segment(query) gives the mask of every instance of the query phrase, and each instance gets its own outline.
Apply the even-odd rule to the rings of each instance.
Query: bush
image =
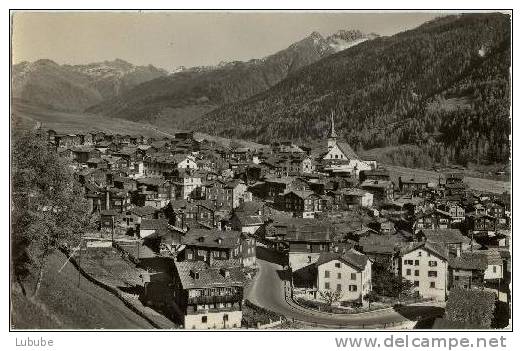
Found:
[[[480,329],[491,328],[495,307],[495,294],[489,291],[477,290],[466,290],[457,288],[450,292],[446,306],[446,310],[445,319],[454,322],[462,324],[467,328]]]
[[[243,311],[242,326],[249,328],[256,328],[258,323],[262,324],[266,324],[280,319],[281,318],[285,321],[285,317],[276,313],[261,307],[254,304],[248,300],[245,300],[243,307]]]

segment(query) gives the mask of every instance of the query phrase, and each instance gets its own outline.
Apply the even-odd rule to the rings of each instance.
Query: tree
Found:
[[[89,225],[88,207],[81,187],[75,180],[72,172],[66,161],[58,157],[55,151],[50,149],[43,134],[38,131],[16,131],[13,136],[12,157],[12,213],[12,267],[15,278],[26,294],[22,283],[32,272],[36,268],[38,273],[32,298],[36,297],[42,281],[47,258],[53,251],[64,245],[77,245],[85,228]]]
[[[468,328],[490,328],[494,317],[496,295],[492,292],[481,290],[471,290],[456,288],[450,292],[446,306],[445,319],[462,324]]]
[[[328,306],[332,306],[334,303],[339,301],[342,296],[342,291],[340,290],[320,290],[319,293],[321,298],[325,301]]]
[[[396,275],[385,267],[377,263],[373,265],[372,274],[372,279],[373,281],[372,286],[377,295],[387,296],[391,297],[400,298],[405,296],[409,296],[413,287],[413,283],[401,277]]]
[[[369,305],[368,304],[368,308],[371,308],[371,303],[379,301],[379,297],[377,293],[374,291],[372,290],[367,293],[367,294],[363,296],[363,300],[367,301]]]

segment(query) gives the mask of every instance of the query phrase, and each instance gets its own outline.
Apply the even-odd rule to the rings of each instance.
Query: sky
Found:
[[[289,12],[140,12],[14,12],[12,19],[12,48],[13,62],[32,61],[45,58],[61,64],[83,64],[119,58],[138,65],[153,65],[170,71],[180,66],[190,67],[194,66],[215,65],[222,61],[247,60],[264,57],[285,48],[315,31],[327,36],[341,29],[358,29],[366,33],[374,32],[381,35],[390,35],[413,28],[442,14],[440,13],[407,13]]]

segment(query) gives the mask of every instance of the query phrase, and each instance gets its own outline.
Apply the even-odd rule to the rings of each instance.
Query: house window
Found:
[[[341,273],[337,273],[337,279],[341,279]]]
[[[341,291],[342,289],[342,288],[341,284],[337,284],[337,291]]]
[[[406,275],[411,275],[411,269],[407,269],[406,271]]]
[[[415,260],[415,266],[418,266],[419,264],[419,260]]]
[[[429,266],[432,267],[437,267],[437,261],[429,261]]]
[[[202,321],[201,319],[202,323],[207,323],[207,316],[202,316]]]
[[[330,289],[330,285],[329,282],[325,282],[324,287],[326,290]]]
[[[435,288],[436,286],[435,287],[435,282],[430,282],[430,288]]]
[[[437,277],[437,271],[428,271],[428,277]]]
[[[192,260],[193,259],[193,255],[191,251],[187,251],[187,258],[188,260]]]
[[[329,278],[330,276],[330,272],[326,270],[324,273],[325,273],[324,276],[325,278]]]
[[[493,273],[496,273],[497,269],[497,267],[495,266],[493,266]]]
[[[224,314],[223,319],[224,322],[228,322],[229,318],[228,319],[228,314]]]
[[[419,276],[419,270],[415,270],[414,273],[415,276]]]
[[[419,282],[420,281],[416,280],[414,282],[414,287],[419,287]]]
[[[404,260],[404,265],[408,265],[408,260]]]
[[[341,266],[342,265],[338,262],[336,263],[335,264],[335,268],[340,268]]]
[[[351,273],[351,280],[356,280],[356,273]]]
[[[422,253],[420,250],[418,253],[419,258],[420,257],[422,257]]]
[[[349,285],[349,291],[352,292],[356,292],[357,290],[357,285]]]

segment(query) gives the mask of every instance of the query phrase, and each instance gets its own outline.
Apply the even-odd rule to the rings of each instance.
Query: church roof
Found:
[[[358,159],[358,156],[347,142],[337,142],[337,145],[346,157],[348,159]]]

